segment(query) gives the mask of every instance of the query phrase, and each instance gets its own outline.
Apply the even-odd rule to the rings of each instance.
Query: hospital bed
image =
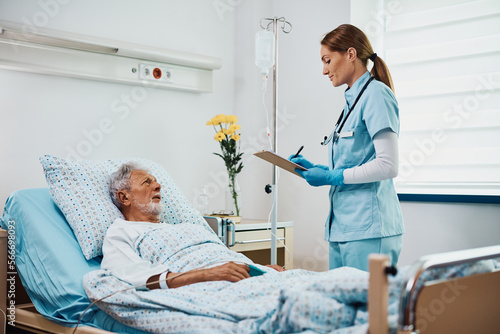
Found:
[[[0,223],[0,298],[0,308],[6,315],[6,321],[20,328],[39,333],[71,333],[78,322],[78,333],[142,333],[146,331],[191,333],[195,332],[301,332],[305,329],[328,333],[331,328],[356,327],[356,332],[365,332],[376,333],[387,333],[388,327],[395,329],[394,317],[398,317],[400,333],[432,331],[437,318],[448,319],[447,329],[456,323],[460,329],[468,328],[463,323],[472,324],[473,328],[500,328],[496,315],[500,310],[499,284],[497,263],[490,259],[500,256],[500,246],[496,247],[421,259],[411,268],[401,268],[395,277],[388,277],[387,260],[376,256],[370,261],[370,274],[353,268],[345,268],[319,273],[302,270],[291,270],[281,273],[262,267],[268,274],[233,283],[225,282],[209,282],[168,290],[137,291],[100,268],[102,245],[107,228],[121,214],[111,201],[108,190],[109,175],[125,162],[134,160],[148,168],[162,186],[162,199],[165,209],[160,219],[169,224],[194,224],[198,226],[179,226],[180,230],[207,230],[209,236],[214,231],[198,211],[193,208],[162,166],[150,161],[137,159],[91,161],[87,160],[76,161],[45,155],[40,159],[49,187],[15,191],[7,200]],[[461,311],[468,315],[449,320],[447,309],[454,315]],[[468,281],[456,281],[437,283],[447,278],[461,280],[463,276]],[[211,238],[217,243],[225,237],[218,232],[218,238]],[[457,305],[464,305],[463,309],[455,309]],[[92,307],[90,300],[97,301]]]
[[[13,320],[16,328],[36,333],[72,333],[75,320],[89,304],[81,283],[83,273],[99,268],[99,259],[85,260],[79,253],[80,249],[63,216],[51,199],[48,189],[41,188],[17,191],[11,195],[7,203],[3,220],[5,229],[0,231],[0,307],[7,315],[7,322]],[[417,293],[416,280],[428,270],[480,260],[492,259],[500,256],[500,246],[489,247],[423,257],[415,262],[407,271],[399,295],[398,333],[495,333],[500,327],[500,274],[498,270],[450,280],[429,282]],[[371,333],[388,333],[388,315],[389,277],[391,270],[385,257],[373,254],[370,260],[369,297],[368,307]],[[77,330],[78,333],[141,332],[123,325],[98,309],[92,309]],[[58,268],[58,279],[45,277],[51,268]],[[17,267],[13,267],[11,249],[16,248]],[[14,304],[16,313],[11,313]]]

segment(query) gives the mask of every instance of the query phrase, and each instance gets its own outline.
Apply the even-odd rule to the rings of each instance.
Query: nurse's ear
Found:
[[[346,52],[346,56],[349,61],[355,61],[357,58],[357,52],[355,48],[354,47],[350,47]]]

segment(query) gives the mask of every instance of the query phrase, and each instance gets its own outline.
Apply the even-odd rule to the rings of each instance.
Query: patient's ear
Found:
[[[131,204],[130,195],[125,191],[118,191],[117,193],[117,197],[119,201],[122,205],[123,206],[130,206]]]

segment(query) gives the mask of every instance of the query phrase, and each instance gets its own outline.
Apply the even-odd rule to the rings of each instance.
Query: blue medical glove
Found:
[[[288,160],[297,164],[307,169],[313,168],[316,165],[306,159],[301,155],[299,155],[296,157],[295,158],[295,154],[293,154],[289,156]]]
[[[344,169],[325,170],[321,168],[317,167],[312,167],[308,171],[304,171],[299,169],[294,170],[305,179],[311,186],[315,186],[332,185],[332,186],[343,185],[344,178],[343,177],[343,173]]]
[[[328,172],[329,168],[329,167],[325,165],[317,164],[313,166],[319,168],[320,168],[324,170],[327,170]]]

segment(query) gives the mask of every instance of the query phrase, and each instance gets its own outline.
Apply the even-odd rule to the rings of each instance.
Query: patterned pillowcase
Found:
[[[163,167],[149,160],[137,159],[103,160],[99,161],[83,160],[68,160],[47,155],[39,158],[50,190],[51,197],[62,212],[72,229],[79,243],[84,255],[88,260],[94,257],[102,255],[102,244],[108,228],[116,218],[125,218],[112,202],[108,191],[110,174],[117,170],[121,164],[131,161],[137,162],[149,170],[157,179],[162,186],[161,193],[165,210],[161,216],[162,220],[171,224],[175,224],[187,222],[202,225],[209,230],[212,231],[201,214],[193,207],[172,180]]]

